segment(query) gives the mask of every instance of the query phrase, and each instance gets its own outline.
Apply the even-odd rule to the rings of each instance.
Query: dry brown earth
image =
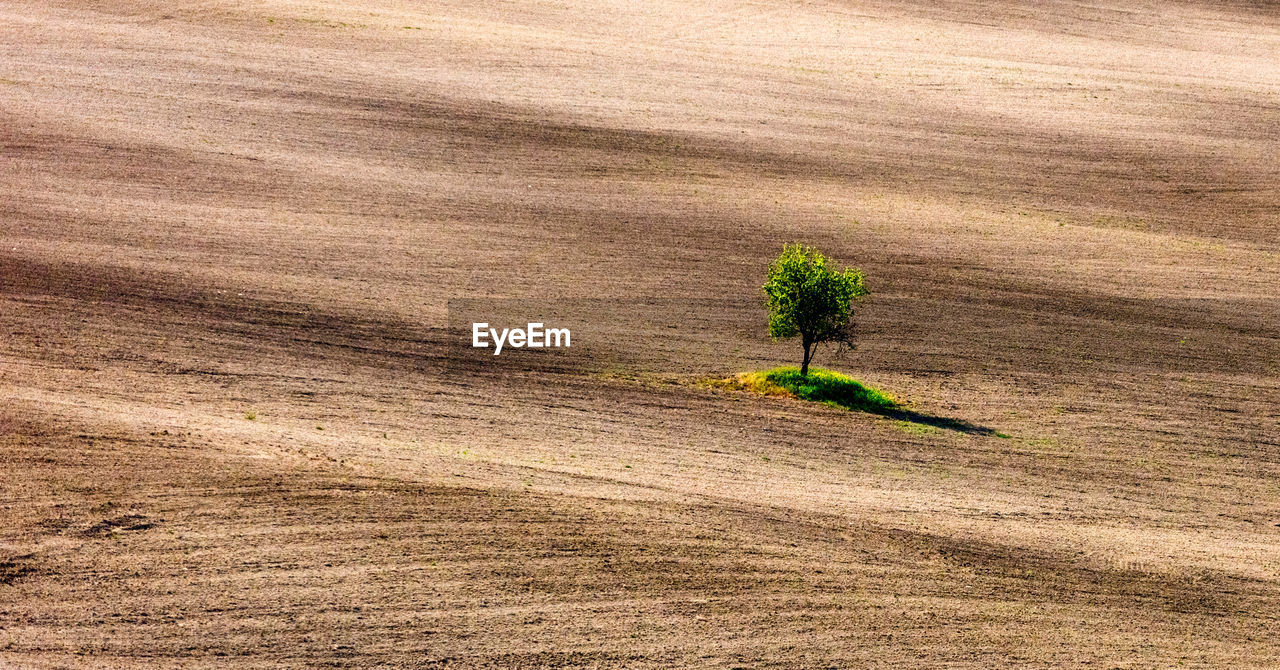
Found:
[[[6,0],[0,13],[0,667],[1280,667],[1280,133],[1280,8],[1273,2],[891,2],[451,2]],[[862,313],[863,346],[835,366],[911,400],[915,412],[991,429],[972,433],[709,389],[691,380],[792,360],[794,348],[763,341],[750,301],[772,253],[799,238],[867,271],[875,298]],[[594,324],[638,318],[644,337],[597,340],[590,362],[549,368],[450,358],[449,301],[500,298],[559,304]],[[683,330],[615,305],[685,305]]]

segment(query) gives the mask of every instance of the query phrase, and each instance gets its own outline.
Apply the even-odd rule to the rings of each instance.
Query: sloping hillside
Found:
[[[110,2],[11,0],[0,6],[0,502],[0,667],[740,667],[1267,666],[1280,654],[1280,213],[1280,8],[1251,2],[556,2]],[[863,342],[851,357],[819,360],[907,399],[916,413],[991,429],[967,432],[712,388],[698,380],[796,361],[798,346],[769,343],[754,305],[768,260],[795,239],[865,270],[873,297],[857,316]],[[474,313],[536,304],[587,324],[584,355],[558,367],[537,359],[459,359],[449,307]]]

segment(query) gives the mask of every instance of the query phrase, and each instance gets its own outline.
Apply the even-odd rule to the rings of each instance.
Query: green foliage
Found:
[[[799,371],[800,376],[805,376],[813,353],[819,343],[830,342],[851,346],[853,340],[851,320],[855,302],[868,294],[862,271],[852,268],[837,271],[828,265],[828,259],[816,249],[797,244],[785,245],[781,254],[771,263],[763,289],[769,314],[768,322],[770,336],[776,339],[801,338],[804,354],[803,363]]]
[[[991,436],[1003,439],[1014,439],[1010,435],[960,419],[939,416],[916,411],[886,392],[866,385],[848,376],[826,369],[813,367],[806,376],[797,367],[780,367],[771,370],[741,373],[729,378],[704,379],[697,383],[713,389],[731,391],[745,391],[766,396],[778,396],[804,399],[850,410],[867,412],[887,418],[899,429],[918,435],[936,435],[944,431],[953,431],[965,434]]]
[[[746,389],[767,395],[786,395],[852,410],[880,413],[896,408],[899,404],[891,395],[878,389],[871,387],[843,374],[821,368],[813,368],[804,376],[797,367],[780,367],[768,371],[747,373],[739,376],[738,380]]]

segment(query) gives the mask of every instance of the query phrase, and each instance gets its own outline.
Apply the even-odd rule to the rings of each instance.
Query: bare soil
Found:
[[[1280,667],[1280,141],[1280,8],[1268,2],[652,2],[117,2],[8,0],[0,15],[0,667]],[[882,417],[710,387],[697,380],[796,361],[799,345],[769,343],[753,303],[770,257],[796,239],[865,270],[874,297],[860,312],[861,347],[827,364],[909,400],[912,416]],[[459,358],[450,303],[479,312],[558,304],[589,333],[578,358]]]

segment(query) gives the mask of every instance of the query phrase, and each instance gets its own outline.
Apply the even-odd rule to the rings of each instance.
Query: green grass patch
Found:
[[[879,415],[892,421],[895,428],[916,435],[937,435],[950,431],[971,435],[991,436],[1003,439],[1013,439],[1010,435],[965,420],[930,414],[912,408],[886,392],[864,384],[843,374],[822,368],[810,368],[809,374],[803,378],[796,367],[779,367],[771,370],[742,373],[730,378],[697,379],[695,385],[719,390],[747,392],[768,396],[781,396],[807,400],[849,410],[866,412]]]
[[[850,410],[878,413],[897,408],[899,403],[893,396],[876,388],[865,385],[857,380],[837,372],[821,368],[811,367],[807,376],[801,376],[798,367],[779,367],[771,370],[743,373],[718,385],[742,389],[763,395],[786,396],[822,403]]]

